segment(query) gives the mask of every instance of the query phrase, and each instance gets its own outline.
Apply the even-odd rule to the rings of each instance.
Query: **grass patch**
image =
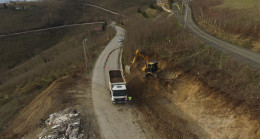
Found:
[[[260,10],[260,4],[259,0],[223,0],[223,4],[217,7],[228,7],[232,9],[241,9],[241,10],[245,9],[256,8],[256,10]]]
[[[25,34],[17,36],[13,36],[0,38],[1,45],[0,46],[1,59],[0,60],[0,70],[2,73],[13,68],[18,65],[41,53],[43,51],[51,47],[60,41],[63,37],[67,30],[63,30],[58,30],[39,32],[35,33]],[[42,56],[43,62],[47,62],[48,60],[47,59],[49,58]]]

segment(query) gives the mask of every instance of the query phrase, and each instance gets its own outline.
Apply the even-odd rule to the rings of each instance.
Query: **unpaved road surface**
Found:
[[[249,50],[241,47],[240,46],[236,46],[234,45],[221,40],[207,33],[197,26],[193,19],[190,7],[188,7],[188,8],[187,27],[201,40],[207,44],[225,53],[227,53],[233,56],[234,58],[239,60],[247,64],[252,67],[257,69],[260,70],[260,54]]]
[[[97,8],[98,8],[105,11],[113,14],[118,15],[119,13],[109,10],[99,6],[93,4],[81,3],[84,5],[91,6]]]
[[[120,59],[121,49],[115,49],[120,47],[121,43],[117,40],[125,36],[125,30],[120,27],[116,26],[115,28],[117,32],[116,36],[110,42],[103,51],[99,57],[96,63],[93,71],[92,84],[93,103],[94,105],[95,111],[100,128],[101,132],[101,137],[104,138],[114,139],[119,138],[158,138],[154,132],[146,128],[150,126],[147,126],[138,124],[142,119],[141,114],[132,107],[126,104],[120,104],[116,105],[111,103],[109,91],[108,86],[108,71],[111,70],[120,69]],[[110,51],[112,53],[109,55]]]

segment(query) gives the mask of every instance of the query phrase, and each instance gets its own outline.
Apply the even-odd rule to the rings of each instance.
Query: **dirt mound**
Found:
[[[151,124],[160,134],[166,138],[249,138],[258,138],[260,134],[259,122],[251,117],[248,112],[246,105],[242,104],[238,105],[236,101],[232,101],[226,96],[214,89],[208,87],[203,84],[203,82],[199,81],[197,77],[192,74],[181,72],[175,72],[168,75],[177,75],[175,79],[143,79],[139,73],[126,76],[128,81],[127,85],[129,93],[133,98],[134,103],[147,117],[147,122]]]
[[[68,107],[76,108],[83,116],[83,128],[85,132],[84,135],[99,137],[98,125],[96,124],[96,120],[93,114],[93,106],[92,102],[91,93],[88,89],[90,88],[86,79],[82,78],[75,78],[69,76],[60,79],[54,82],[44,91],[22,110],[18,116],[12,121],[5,131],[3,135],[7,138],[23,138],[21,137],[30,138],[35,138],[42,131],[41,127],[38,127],[37,124],[41,119],[47,119],[50,114],[56,112],[60,111]]]

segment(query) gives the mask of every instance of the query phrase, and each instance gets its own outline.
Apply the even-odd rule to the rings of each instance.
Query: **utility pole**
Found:
[[[107,41],[109,41],[108,29],[107,32]]]
[[[87,46],[86,44],[86,52],[87,58],[88,62],[87,60],[88,64],[88,68],[92,67],[91,66],[90,56],[88,47]],[[87,39],[84,40],[87,41]]]
[[[221,57],[219,68],[220,69],[222,69],[222,62],[223,58],[222,57],[223,57],[221,53]]]
[[[183,15],[183,10],[184,0],[182,0],[182,5],[181,12]]]
[[[87,55],[86,50],[87,49],[85,43],[87,40],[88,39],[83,39],[83,46],[84,52],[84,56],[86,67],[87,70],[88,68],[88,59]]]
[[[185,18],[184,16],[185,23],[184,28],[186,28],[187,20],[188,6],[188,4],[189,0],[186,0],[185,3]],[[183,1],[184,3],[184,0]]]

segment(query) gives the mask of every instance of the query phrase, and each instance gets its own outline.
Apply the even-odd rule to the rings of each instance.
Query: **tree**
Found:
[[[4,7],[4,8],[8,9],[7,5],[5,4],[7,3],[3,3]]]
[[[154,4],[150,4],[149,6],[151,9],[155,9],[155,8]]]
[[[106,28],[107,25],[107,21],[105,19],[104,24]]]
[[[169,2],[170,9],[172,9],[172,5],[174,1],[172,0],[167,1]]]
[[[138,7],[137,13],[142,13],[141,9],[139,8]]]
[[[102,30],[105,31],[106,29],[107,23],[105,19],[104,24],[102,24]]]
[[[148,16],[146,12],[144,10],[142,13],[143,17],[148,18]]]
[[[106,28],[105,24],[102,24],[102,31],[105,31],[106,29]]]

